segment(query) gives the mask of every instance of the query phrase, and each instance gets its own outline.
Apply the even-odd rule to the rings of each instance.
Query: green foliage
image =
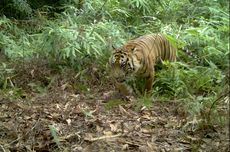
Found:
[[[28,17],[32,15],[32,11],[33,11],[30,5],[29,5],[27,0],[4,0],[0,2],[0,14],[5,14],[3,15],[19,18],[24,18]]]
[[[61,145],[57,132],[57,130],[54,125],[49,125],[50,132],[53,138],[54,143],[55,142],[59,149],[61,149]]]
[[[27,85],[30,86],[33,92],[37,92],[41,94],[46,93],[47,92],[47,88],[44,86],[41,85],[43,84],[35,83],[32,82]]]
[[[117,99],[115,100],[110,100],[105,104],[105,108],[106,110],[110,110],[114,108],[119,106],[120,105],[124,105],[125,104],[124,101]]]
[[[135,103],[134,105],[136,106],[134,107],[135,111],[136,111],[140,110],[143,106],[147,108],[150,108],[152,106],[154,99],[155,101],[154,97],[151,96],[145,93],[144,95],[139,97]]]
[[[156,93],[161,95],[166,94],[164,95],[169,95],[175,97],[191,97],[194,95],[201,95],[199,94],[206,95],[211,94],[218,91],[222,87],[223,83],[225,77],[221,71],[215,67],[205,67],[199,66],[193,67],[193,68],[187,65],[180,62],[171,63],[165,62],[164,61],[164,65],[163,70],[157,72],[156,79],[154,86],[156,86]]]
[[[8,19],[4,17],[3,17],[1,18],[0,19],[0,28],[2,29],[0,32],[0,48],[5,54],[6,55],[11,58],[20,57],[25,57],[30,56],[32,55],[34,51],[32,48],[31,39],[30,34],[26,33],[25,33],[24,29],[21,29],[14,24],[13,22]]]
[[[81,25],[76,24],[70,25],[66,25],[66,27],[62,26],[47,27],[39,38],[43,38],[38,41],[37,45],[40,46],[38,51],[39,55],[45,55],[58,62],[61,61],[69,61],[71,65],[73,65],[79,62],[78,60],[83,58],[87,56],[94,57],[99,58],[97,57],[104,55],[102,54],[110,48],[106,45],[113,45],[106,42],[108,41],[112,41],[111,36],[114,40],[117,37],[115,32],[118,32],[117,27],[110,23],[104,23],[100,22],[93,25],[95,26]],[[114,31],[110,31],[107,29],[114,29]]]

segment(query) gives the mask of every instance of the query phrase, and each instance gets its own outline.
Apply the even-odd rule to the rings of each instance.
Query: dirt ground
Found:
[[[17,67],[16,76],[9,78],[8,82],[12,82],[14,87],[5,91],[2,90],[0,96],[0,152],[28,152],[32,151],[41,152],[54,152],[58,151],[69,152],[119,152],[123,151],[158,152],[188,152],[192,151],[223,152],[229,151],[229,142],[228,125],[223,125],[227,127],[200,125],[203,120],[198,117],[190,117],[184,108],[183,103],[176,100],[164,101],[157,101],[153,100],[152,106],[148,107],[143,106],[138,106],[138,99],[130,95],[124,99],[117,99],[114,95],[114,87],[108,82],[104,83],[100,78],[103,74],[98,73],[96,68],[92,68],[88,71],[91,78],[90,84],[85,80],[85,76],[80,78],[79,73],[69,71],[61,73],[64,75],[57,74],[52,70],[39,66],[31,66],[24,68]],[[228,109],[223,105],[218,108],[224,109]],[[89,84],[88,88],[80,83]],[[112,105],[112,101],[119,103]],[[38,82],[43,83],[37,86]],[[43,84],[46,86],[44,90]]]

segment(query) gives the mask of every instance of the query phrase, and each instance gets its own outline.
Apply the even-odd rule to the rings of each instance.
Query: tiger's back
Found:
[[[149,34],[140,37],[134,40],[129,41],[127,44],[132,43],[136,43],[138,47],[139,44],[140,46],[140,47],[144,49],[145,53],[149,54],[153,54],[150,56],[152,57],[152,61],[157,61],[155,60],[160,59],[164,61],[167,60],[171,61],[175,61],[176,59],[176,50],[170,43],[166,38],[164,35],[160,34]]]
[[[115,71],[120,71],[113,75],[116,77],[122,76],[123,78],[129,75],[133,75],[140,76],[144,77],[146,79],[145,86],[145,90],[149,91],[151,89],[154,77],[155,72],[154,67],[158,61],[163,61],[167,60],[171,61],[175,61],[176,59],[176,50],[165,37],[164,35],[160,34],[148,34],[135,39],[129,41],[121,47],[117,49],[115,49],[110,59],[110,62],[111,66],[114,70]],[[119,75],[119,72],[123,74]]]

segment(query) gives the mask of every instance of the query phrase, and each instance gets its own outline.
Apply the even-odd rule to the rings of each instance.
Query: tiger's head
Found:
[[[137,55],[135,55],[136,50],[138,50],[134,47],[128,46],[124,46],[120,48],[114,48],[113,46],[113,51],[109,61],[111,67],[112,75],[116,80],[120,82],[125,81],[125,79],[127,76],[131,76],[132,74],[136,73],[136,72],[140,66],[140,62]]]

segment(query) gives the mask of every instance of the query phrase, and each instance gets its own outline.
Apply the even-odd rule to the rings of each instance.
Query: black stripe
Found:
[[[161,42],[160,40],[161,48],[162,55],[161,58],[163,60],[165,60],[167,54],[165,44],[165,39],[162,35],[160,36]]]
[[[133,58],[131,56],[132,66],[133,64],[133,68],[132,71],[134,69],[135,72],[135,68]]]
[[[141,74],[145,74],[147,70],[147,66],[145,65],[144,64],[144,69],[142,69],[143,71],[142,70]]]

